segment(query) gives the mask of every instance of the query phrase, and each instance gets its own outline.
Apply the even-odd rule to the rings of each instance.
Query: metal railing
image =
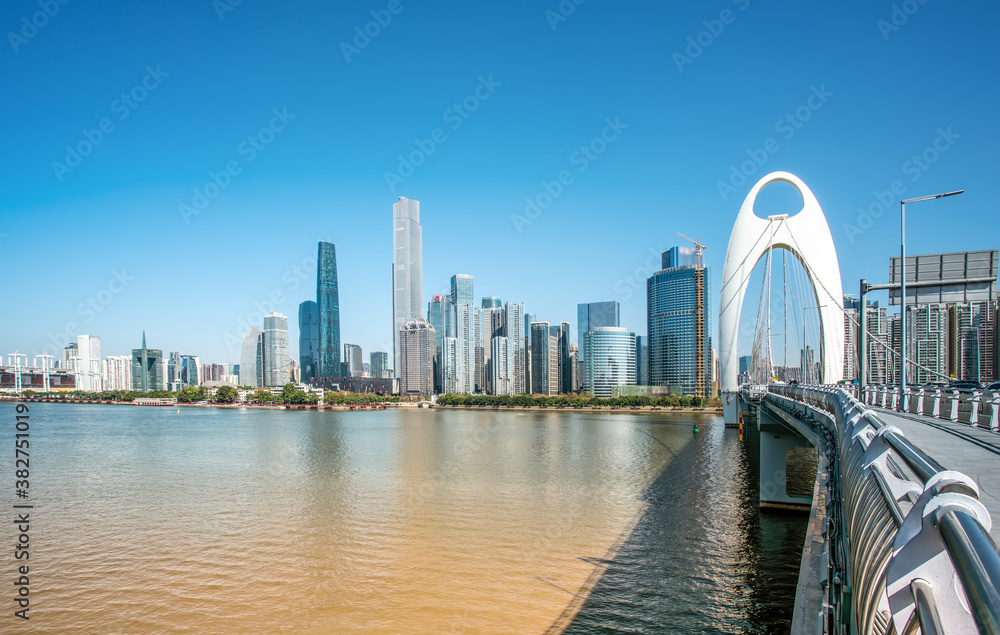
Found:
[[[966,475],[947,469],[907,440],[900,429],[884,424],[875,413],[841,388],[770,385],[767,403],[809,420],[826,437],[831,479],[826,531],[828,570],[821,572],[828,585],[829,629],[822,632],[874,634],[946,633],[953,634],[979,633],[1000,635],[1000,554],[990,537],[991,517],[978,498],[978,485]]]
[[[904,411],[914,414],[930,416],[958,423],[962,423],[1000,433],[1000,391],[968,390],[961,391],[952,389],[927,387],[911,387],[902,395]],[[899,386],[867,385],[860,392],[860,400],[866,405],[898,410],[901,396]]]

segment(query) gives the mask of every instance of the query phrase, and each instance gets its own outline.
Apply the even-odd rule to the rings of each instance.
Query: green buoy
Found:
[[[699,427],[697,423],[695,423],[693,427],[693,430],[694,434],[698,434],[699,432]]]

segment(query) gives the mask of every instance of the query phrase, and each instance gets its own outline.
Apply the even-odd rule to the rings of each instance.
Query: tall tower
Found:
[[[419,221],[419,201],[401,197],[393,206],[393,257],[392,274],[393,296],[393,314],[394,370],[399,377],[400,344],[399,331],[409,320],[421,318],[422,308],[422,236]]]
[[[264,387],[281,387],[290,381],[289,348],[287,317],[280,313],[270,313],[265,315],[261,334],[263,339],[264,361]]]
[[[299,306],[299,345],[300,381],[305,384],[310,383],[317,375],[317,369],[319,342],[319,319],[318,304],[313,301],[304,301]]]
[[[317,299],[319,318],[319,362],[317,366],[317,376],[327,378],[340,377],[340,339],[339,296],[335,245],[321,241],[318,248],[317,287]]]

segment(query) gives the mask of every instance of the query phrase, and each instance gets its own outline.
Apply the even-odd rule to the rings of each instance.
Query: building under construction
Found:
[[[712,381],[711,303],[710,272],[702,263],[701,252],[704,247],[696,241],[694,247],[675,247],[662,253],[662,269],[647,279],[647,316],[650,384],[656,386],[681,386],[684,393],[708,398],[714,396],[714,385]]]

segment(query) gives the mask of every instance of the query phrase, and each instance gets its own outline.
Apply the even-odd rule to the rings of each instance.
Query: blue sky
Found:
[[[575,322],[577,302],[621,300],[624,326],[645,333],[645,272],[683,233],[706,243],[717,315],[719,279],[734,218],[753,182],[772,170],[789,170],[809,184],[830,221],[846,292],[856,292],[859,277],[884,282],[899,239],[897,204],[859,233],[858,214],[898,179],[907,197],[964,188],[965,195],[915,206],[908,213],[908,251],[914,253],[997,248],[996,160],[1000,4],[910,2],[770,3],[747,0],[690,3],[565,1],[492,3],[377,1],[339,3],[187,0],[131,3],[14,0],[0,10],[5,150],[0,156],[0,253],[7,271],[0,351],[38,354],[75,328],[102,337],[104,354],[127,354],[146,330],[149,346],[200,355],[204,362],[239,361],[235,338],[260,305],[296,317],[298,302],[314,298],[315,274],[308,271],[320,239],[337,244],[343,342],[360,344],[366,352],[391,349],[391,205],[400,194],[422,202],[424,298],[447,291],[452,273],[474,274],[476,295],[520,301],[542,320]],[[794,190],[779,184],[767,188],[757,202],[761,215],[797,210]],[[557,195],[525,224],[525,198],[545,202],[546,182]],[[411,153],[420,163],[404,179],[387,178]],[[753,156],[759,159],[743,182],[730,175]],[[604,151],[584,159],[578,148],[590,144]],[[88,155],[69,158],[66,145]]]

